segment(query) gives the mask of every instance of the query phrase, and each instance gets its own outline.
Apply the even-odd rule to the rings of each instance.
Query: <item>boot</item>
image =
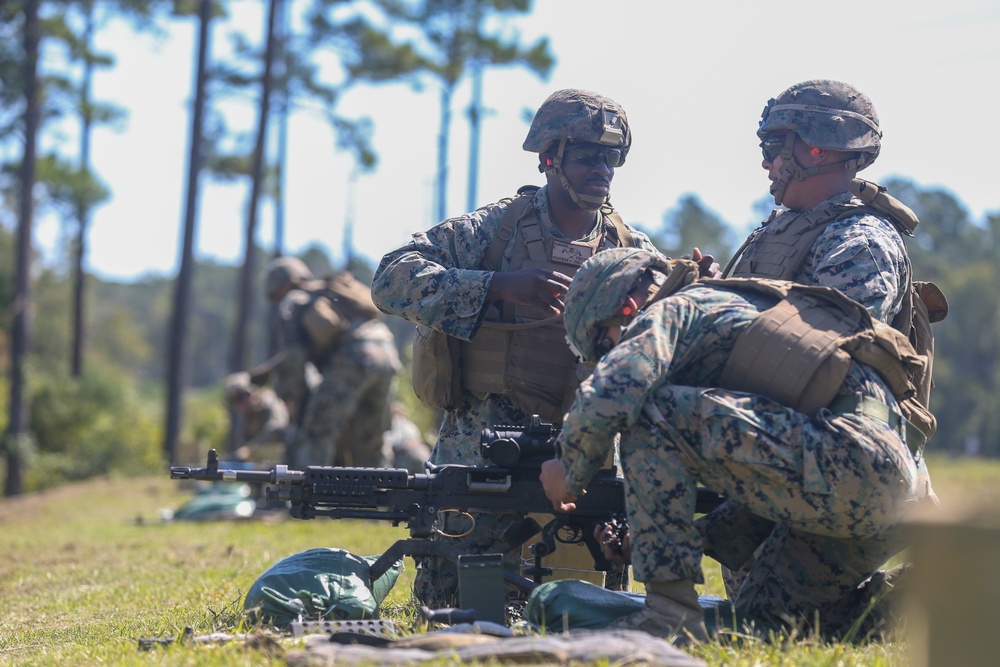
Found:
[[[673,640],[676,645],[684,645],[691,641],[706,642],[708,638],[703,615],[692,580],[646,582],[645,609],[621,618],[610,625],[608,629],[627,629],[640,630],[657,637]]]
[[[875,639],[894,628],[900,619],[899,600],[905,593],[905,585],[912,566],[907,562],[885,571],[879,570],[849,594],[820,610],[823,635],[844,642],[863,642]]]

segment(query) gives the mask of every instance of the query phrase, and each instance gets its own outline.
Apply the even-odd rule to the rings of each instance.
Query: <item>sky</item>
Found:
[[[531,114],[551,92],[563,88],[586,88],[613,98],[625,109],[634,137],[627,163],[615,172],[611,200],[627,223],[655,231],[681,196],[692,194],[732,226],[738,240],[760,220],[756,205],[767,196],[768,184],[755,133],[764,103],[794,83],[824,77],[852,83],[873,100],[884,132],[881,156],[860,176],[879,182],[901,176],[923,188],[944,188],[966,205],[974,222],[1000,210],[997,161],[1000,148],[1000,4],[992,0],[928,0],[819,3],[803,0],[680,2],[568,0],[535,0],[532,14],[509,24],[527,44],[547,35],[557,62],[547,80],[518,67],[487,69],[483,81],[484,116],[476,207],[510,196],[523,184],[543,184],[535,156],[521,149]],[[93,137],[92,166],[112,191],[112,198],[95,211],[88,239],[87,270],[106,280],[129,281],[150,275],[174,276],[180,262],[196,21],[173,21],[167,35],[159,39],[113,24],[98,36],[98,46],[116,55],[117,65],[95,76],[94,95],[125,107],[129,114],[119,130],[99,129]],[[404,83],[350,91],[337,108],[343,116],[372,118],[379,166],[373,173],[355,175],[351,156],[336,149],[334,135],[325,120],[307,112],[293,114],[289,125],[285,249],[289,255],[319,244],[338,262],[343,260],[345,220],[351,222],[353,251],[372,263],[437,221],[434,190],[440,109],[438,88],[426,81],[420,91]],[[202,180],[195,255],[233,264],[242,261],[248,187]],[[471,86],[465,81],[456,92],[449,154],[448,217],[467,212],[469,132],[464,113],[471,99]],[[234,21],[253,40],[263,35],[263,0],[237,0]],[[63,232],[58,220],[43,215],[35,224],[35,246],[51,254]],[[249,101],[229,110],[232,128],[251,132],[255,113]],[[260,209],[257,243],[272,246],[274,212],[267,202]],[[228,27],[219,24],[212,34],[213,54],[228,49]],[[72,143],[56,136],[63,146],[72,155]]]

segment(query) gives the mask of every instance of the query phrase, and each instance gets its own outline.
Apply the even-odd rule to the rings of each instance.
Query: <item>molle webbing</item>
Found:
[[[769,232],[767,226],[756,229],[753,239],[743,247],[750,249],[750,254],[736,255],[727,266],[724,275],[735,277],[757,277],[788,280],[795,279],[813,246],[828,224],[845,217],[863,214],[870,211],[860,204],[831,204],[826,206],[803,213],[785,212],[784,216],[797,216],[779,232]]]
[[[863,325],[856,314],[830,309],[828,301],[808,293],[791,292],[786,299],[759,315],[738,337],[725,365],[720,383],[723,388],[760,394],[810,416],[830,403],[836,395],[852,365],[851,355],[839,348],[842,338],[858,330]]]
[[[760,313],[737,338],[722,375],[721,386],[730,390],[758,393],[806,414],[813,414],[830,403],[836,395],[853,361],[866,365],[878,374],[899,403],[904,417],[918,427],[926,438],[934,432],[934,416],[916,401],[917,382],[928,360],[914,349],[907,337],[886,324],[874,321],[864,307],[831,288],[799,285],[791,282],[760,279],[701,280],[706,284],[739,290],[751,290],[780,299],[775,306]]]
[[[526,414],[538,414],[543,420],[560,423],[580,381],[578,363],[565,341],[565,329],[561,318],[541,309],[503,302],[500,321],[484,321],[472,342],[462,342],[462,387],[481,398],[489,394],[510,394]],[[505,250],[520,228],[520,240],[513,250],[508,271],[531,267],[554,269],[572,277],[579,267],[554,262],[549,258],[553,239],[543,227],[531,204],[535,189],[522,188],[506,209],[497,234],[484,258],[483,268],[496,271],[499,267]],[[612,245],[619,246],[624,242],[636,243],[633,236],[613,209],[604,206],[601,234],[588,245],[592,254]]]
[[[887,218],[901,234],[912,237],[920,221],[911,209],[888,193],[885,187],[863,179],[852,179],[848,186],[849,192],[864,203],[829,204],[801,213],[786,211],[777,216],[774,212],[765,224],[756,230],[729,262],[724,272],[726,277],[764,277],[780,279],[794,279],[798,274],[808,254],[818,237],[829,223],[848,217],[872,213]],[[776,217],[793,215],[798,217],[777,232],[767,232],[768,227]],[[750,248],[749,256],[743,256],[746,248]]]

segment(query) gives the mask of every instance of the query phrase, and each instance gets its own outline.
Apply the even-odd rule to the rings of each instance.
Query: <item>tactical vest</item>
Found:
[[[767,279],[700,279],[703,284],[728,288],[744,293],[751,291],[778,299],[775,305],[761,312],[737,337],[724,365],[719,384],[721,388],[758,394],[812,417],[823,407],[838,411],[856,411],[875,416],[892,425],[894,417],[889,408],[873,397],[844,396],[840,390],[854,362],[862,363],[877,372],[898,402],[906,422],[895,421],[911,449],[916,453],[936,427],[935,417],[917,399],[917,383],[922,378],[928,359],[916,351],[905,336],[887,324],[874,320],[865,308],[835,289]],[[662,289],[653,300],[663,298]],[[841,410],[838,405],[849,404],[848,408]]]
[[[888,194],[884,187],[862,179],[853,179],[849,186],[850,193],[860,200],[840,204],[830,203],[806,212],[781,212],[783,227],[775,231],[767,229],[779,215],[777,211],[743,243],[722,274],[728,277],[754,277],[791,280],[797,276],[815,242],[828,225],[838,220],[859,215],[870,214],[888,218],[901,234],[912,237],[919,222],[913,211]],[[930,324],[944,319],[948,309],[947,300],[939,288],[931,282],[913,282],[911,278],[905,287],[900,310],[890,323],[893,328],[907,336],[914,349],[926,358],[926,362],[915,379],[917,400],[927,413],[932,382],[934,345]]]
[[[372,319],[381,319],[382,314],[374,304],[369,286],[357,280],[350,272],[342,271],[321,281],[312,281],[301,286],[309,295],[309,301],[301,310],[301,323],[308,340],[308,347],[314,359],[322,358],[340,344],[346,334]]]
[[[537,414],[544,421],[561,423],[585,371],[567,345],[562,317],[538,308],[503,302],[499,311],[488,314],[472,342],[461,343],[461,381],[464,389],[482,398],[490,394],[510,394],[527,415]],[[587,258],[599,251],[620,246],[635,246],[635,240],[616,212],[609,207],[602,209],[601,231],[593,240],[568,242],[556,239],[543,225],[531,204],[536,188],[528,185],[520,189],[505,211],[499,230],[484,258],[483,269],[496,270],[509,243],[516,237],[507,271],[529,268],[552,269],[572,277]]]

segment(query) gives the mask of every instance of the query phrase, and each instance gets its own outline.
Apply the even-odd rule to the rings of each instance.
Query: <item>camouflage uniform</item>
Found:
[[[431,450],[426,443],[418,426],[408,418],[401,406],[393,405],[390,429],[383,434],[383,456],[388,460],[391,467],[405,469],[412,473],[425,473],[425,462],[430,458]]]
[[[827,223],[798,267],[788,266],[777,272],[761,270],[756,261],[756,251],[782,235],[790,236],[789,230],[817,212],[863,202],[849,193],[842,191],[808,211],[777,210],[748,239],[741,253],[727,268],[727,275],[742,277],[777,277],[805,284],[834,288],[865,307],[876,320],[890,324],[901,308],[911,277],[911,266],[901,234],[891,220],[868,209],[857,215],[849,215]],[[864,169],[879,155],[881,131],[872,101],[850,85],[826,79],[797,83],[767,104],[758,133],[761,139],[784,132],[816,147],[856,153],[852,163],[831,165],[830,169]],[[723,576],[730,597],[737,597],[753,561],[753,553],[771,533],[771,541],[788,532],[788,528],[753,515],[749,509],[728,501],[698,522],[712,556],[723,562]],[[787,179],[807,177],[791,157],[789,141],[782,176]],[[918,461],[919,477],[926,493],[932,495],[925,460]],[[880,545],[875,553],[884,552],[886,560],[902,548],[902,543]],[[798,548],[803,559],[817,557],[807,544],[794,543],[783,548]],[[829,626],[849,626],[857,609],[842,619],[829,618]],[[771,188],[779,205],[785,188],[779,184]],[[815,105],[807,110],[795,105]],[[769,594],[780,596],[781,592],[773,589]],[[831,122],[838,111],[844,115]]]
[[[410,243],[384,256],[373,281],[373,298],[382,310],[416,323],[427,325],[463,340],[474,339],[490,304],[485,302],[493,272],[481,270],[484,257],[499,229],[505,210],[512,200],[504,199],[468,214],[447,220],[424,232],[415,233]],[[434,464],[484,465],[480,450],[481,431],[499,424],[527,424],[529,417],[510,397],[502,394],[489,394],[484,399],[463,391],[460,406],[445,413],[430,460]],[[428,559],[420,563],[415,586],[415,596],[431,607],[446,607],[456,605],[457,575],[453,566],[442,559]],[[505,551],[502,533],[520,515],[475,514],[475,531],[451,542],[468,553],[497,553]],[[540,220],[556,238],[565,238],[552,223],[549,213],[547,189],[545,185],[533,195],[532,205]],[[469,530],[469,523],[461,517],[449,517],[444,520],[444,532],[457,535]],[[510,258],[519,235],[508,244],[498,271],[510,270]],[[518,549],[505,552],[506,564],[516,570],[520,566]],[[656,251],[647,237],[634,229],[630,231],[644,249]],[[600,233],[600,225],[596,225],[584,240],[590,240]]]
[[[693,520],[697,481],[706,485],[779,527],[767,539],[735,603],[737,611],[765,623],[805,617],[848,594],[891,555],[890,538],[905,509],[922,494],[914,458],[897,430],[874,418],[857,414],[836,414],[825,408],[812,418],[761,396],[716,388],[736,336],[775,299],[763,295],[695,284],[653,304],[627,330],[621,342],[605,355],[578,392],[559,439],[560,457],[566,467],[567,492],[577,496],[601,463],[614,433],[621,433],[620,451],[626,482],[633,566],[637,579],[648,583],[681,580],[701,581],[702,537]],[[898,409],[891,393],[873,369],[855,363],[840,391],[861,393]]]
[[[386,324],[378,319],[358,319],[351,321],[333,349],[319,358],[311,353],[308,343],[309,338],[302,321],[303,311],[313,298],[306,289],[296,288],[285,294],[279,305],[280,336],[282,355],[274,370],[274,385],[277,392],[297,410],[297,423],[294,436],[289,443],[289,464],[298,467],[313,465],[337,465],[384,467],[387,463],[382,452],[382,438],[390,423],[390,407],[395,391],[395,378],[401,367],[393,336]],[[308,364],[313,365],[323,379],[311,390],[308,381]]]
[[[243,422],[242,427],[243,445],[252,447],[264,445],[283,445],[290,421],[287,407],[271,388],[254,385],[250,382],[248,372],[232,373],[226,380],[226,394],[229,405],[241,415]],[[241,406],[243,399],[247,401],[245,407]]]

